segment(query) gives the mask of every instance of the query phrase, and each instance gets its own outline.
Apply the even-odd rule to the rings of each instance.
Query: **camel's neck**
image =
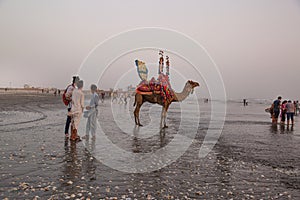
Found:
[[[175,92],[174,91],[175,95],[174,100],[172,100],[176,102],[180,101],[178,102],[185,100],[187,98],[191,91],[191,87],[187,85],[186,84],[182,92],[179,93]]]

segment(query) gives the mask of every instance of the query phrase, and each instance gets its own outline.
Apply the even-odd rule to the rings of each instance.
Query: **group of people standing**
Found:
[[[73,79],[72,84],[69,85],[64,92],[63,97],[63,101],[67,107],[68,112],[67,117],[65,128],[65,137],[70,139],[71,141],[78,142],[82,140],[78,134],[78,130],[79,124],[83,114],[87,119],[86,129],[86,133],[83,139],[89,139],[89,133],[91,133],[93,141],[95,139],[96,135],[95,136],[97,124],[98,107],[99,97],[97,93],[97,86],[93,84],[90,86],[91,92],[91,99],[89,105],[85,107],[84,103],[83,82],[78,76],[74,76]],[[71,136],[69,136],[69,131],[71,125]],[[83,110],[86,109],[86,111]]]
[[[278,119],[280,116],[280,122],[282,125],[285,124],[286,119],[287,121],[287,125],[294,125],[294,115],[298,115],[297,114],[299,107],[299,105],[297,101],[292,102],[291,100],[285,100],[281,102],[282,98],[280,95],[273,103],[270,109],[270,111],[272,118],[272,122],[273,124],[277,124],[278,123]]]

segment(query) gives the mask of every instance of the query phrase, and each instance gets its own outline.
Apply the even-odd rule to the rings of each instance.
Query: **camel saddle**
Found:
[[[165,101],[170,101],[174,95],[174,92],[171,87],[168,76],[164,75],[165,74],[160,74],[158,79],[156,80],[154,77],[149,81],[144,80],[140,82],[136,89],[136,93],[144,95],[150,95],[157,94],[161,96],[164,102]]]

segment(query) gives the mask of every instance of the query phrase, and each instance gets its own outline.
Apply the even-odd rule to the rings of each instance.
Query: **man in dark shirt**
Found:
[[[282,97],[280,95],[273,103],[273,115],[272,122],[273,124],[277,124],[278,122],[278,118],[280,113],[280,109],[281,101]]]

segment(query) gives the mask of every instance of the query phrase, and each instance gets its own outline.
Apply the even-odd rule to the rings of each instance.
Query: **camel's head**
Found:
[[[188,80],[187,83],[193,90],[194,88],[199,86],[201,85],[197,82],[191,81],[193,80]]]
[[[201,85],[197,82],[191,81],[193,80],[188,80],[186,84],[186,86],[187,86],[190,93],[193,93],[195,87],[197,87]]]

